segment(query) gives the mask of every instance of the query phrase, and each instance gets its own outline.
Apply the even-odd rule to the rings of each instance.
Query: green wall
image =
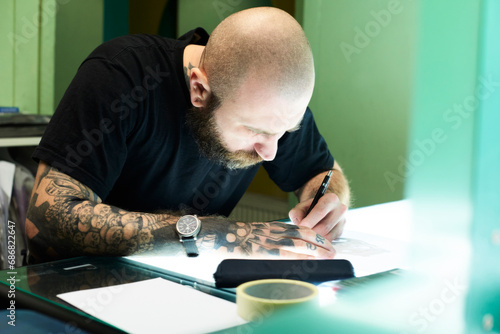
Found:
[[[14,74],[13,65],[14,54],[12,38],[15,31],[14,26],[14,1],[5,1],[0,4],[0,33],[1,31],[0,37],[0,62],[0,106],[11,106],[14,104],[13,97],[13,78]]]
[[[303,26],[308,37],[315,57],[316,85],[310,106],[320,129],[336,159],[343,168],[349,180],[354,196],[354,203],[357,207],[401,199],[403,195],[405,173],[400,167],[406,156],[409,116],[414,65],[416,17],[416,2],[383,0],[361,1],[342,0],[332,1],[309,0],[304,2],[303,15]]]
[[[38,26],[39,16],[39,4],[38,0],[27,0],[23,1],[9,0],[1,0],[0,5],[0,43],[1,47],[0,56],[0,105],[7,106],[16,106],[26,113],[38,113],[40,69],[39,65],[40,63],[39,55],[40,49],[40,31]]]
[[[7,106],[18,106],[23,113],[51,115],[83,59],[98,45],[103,41],[103,0],[1,0],[0,5],[0,64],[0,105]]]
[[[13,36],[15,31],[14,22],[14,1],[5,1],[0,3],[0,33],[1,31],[0,37],[0,62],[0,106],[10,106],[14,105],[14,100],[13,96],[14,92],[13,87],[14,65],[14,49]]]
[[[85,59],[92,50],[103,42],[103,0],[72,0],[61,6],[56,17],[55,50],[55,65],[54,104],[56,106],[62,97],[82,61]]]
[[[228,16],[236,12],[253,7],[264,6],[271,6],[271,0],[216,0],[212,1],[200,0],[192,0],[184,1],[180,0],[178,3],[178,26],[177,30],[179,35],[181,35],[188,31],[198,27],[204,27],[210,34],[216,26],[224,19]]]

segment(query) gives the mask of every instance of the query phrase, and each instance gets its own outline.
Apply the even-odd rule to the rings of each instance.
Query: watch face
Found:
[[[198,220],[196,217],[192,216],[184,216],[179,219],[179,220],[176,225],[178,231],[181,235],[188,236],[194,235],[199,229],[200,225]]]

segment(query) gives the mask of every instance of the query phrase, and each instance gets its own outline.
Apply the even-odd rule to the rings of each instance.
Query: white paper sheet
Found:
[[[397,268],[407,269],[407,254],[408,244],[397,240],[354,231],[346,231],[342,237],[333,242],[333,245],[336,250],[336,259],[345,259],[350,261],[355,271],[357,277],[369,275]]]
[[[127,332],[136,333],[204,333],[228,328],[247,323],[238,316],[236,304],[161,278],[149,280],[107,287],[72,292],[57,295],[62,299],[87,313]]]
[[[356,276],[365,276],[397,268],[409,269],[408,253],[410,248],[412,223],[411,218],[411,202],[407,200],[395,201],[352,210],[347,213],[347,223],[342,237],[333,242],[337,254],[336,258],[349,260],[354,267]]]

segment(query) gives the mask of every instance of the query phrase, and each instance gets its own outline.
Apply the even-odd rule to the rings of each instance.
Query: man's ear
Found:
[[[202,69],[196,68],[192,68],[190,78],[190,94],[191,102],[195,108],[205,107],[209,96],[211,92],[208,84],[208,80],[206,74]]]

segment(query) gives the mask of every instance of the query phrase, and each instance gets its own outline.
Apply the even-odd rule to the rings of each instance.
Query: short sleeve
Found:
[[[134,84],[131,80],[130,70],[125,71],[115,64],[105,59],[93,58],[85,61],[80,67],[57,108],[45,132],[40,144],[34,152],[33,157],[37,161],[42,160],[88,186],[102,198],[106,198],[119,175],[127,156],[126,139],[134,123],[134,113],[130,112],[131,108],[138,107],[139,103],[132,98]]]
[[[299,130],[291,133],[287,133],[282,137],[278,143],[278,150],[276,158],[272,161],[264,162],[263,165],[270,177],[283,191],[288,192],[295,191],[316,175],[326,170],[331,169],[334,163],[334,159],[330,152],[326,142],[319,132],[315,123],[311,110],[307,108]]]

